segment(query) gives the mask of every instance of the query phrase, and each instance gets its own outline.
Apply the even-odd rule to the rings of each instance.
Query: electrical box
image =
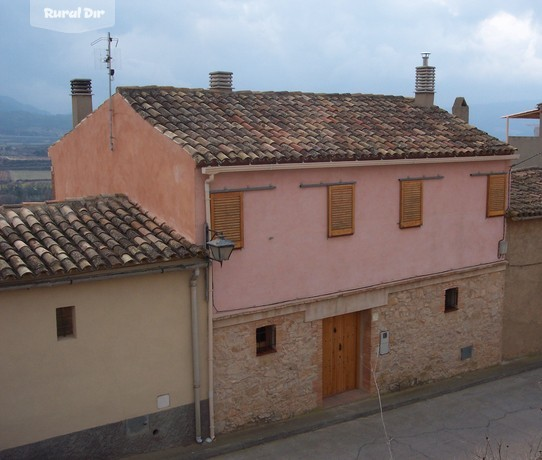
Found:
[[[504,240],[500,240],[498,246],[498,257],[502,258],[503,257],[507,254],[508,246],[507,241],[503,239]]]
[[[381,331],[380,333],[379,354],[382,355],[389,353],[389,332],[387,331]]]

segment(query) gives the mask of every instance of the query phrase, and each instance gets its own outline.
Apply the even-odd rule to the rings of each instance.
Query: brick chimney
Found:
[[[422,107],[430,107],[434,105],[435,83],[435,67],[427,65],[430,53],[425,52],[422,53],[423,65],[416,67],[416,79],[415,96],[414,105]]]
[[[72,110],[72,121],[74,129],[87,115],[93,112],[92,104],[91,79],[73,79],[71,82]]]
[[[232,72],[220,71],[216,71],[209,74],[210,80],[210,89],[214,91],[221,92],[230,92],[233,90],[232,81]]]
[[[466,101],[463,97],[457,97],[454,102],[452,109],[452,114],[457,117],[461,119],[467,123],[469,122],[469,107]]]

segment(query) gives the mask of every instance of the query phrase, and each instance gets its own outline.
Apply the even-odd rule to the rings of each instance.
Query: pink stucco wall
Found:
[[[102,194],[124,193],[161,219],[167,222],[192,241],[200,243],[203,239],[202,232],[196,226],[196,220],[201,220],[202,206],[196,211],[195,181],[197,172],[192,158],[176,144],[164,136],[133,111],[120,95],[116,94],[113,98],[114,151],[109,149],[109,102],[105,103],[57,143],[48,150],[52,161],[54,174],[55,199],[60,199]]]
[[[276,190],[244,192],[244,248],[234,252],[230,260],[221,266],[214,264],[215,308],[221,312],[316,296],[493,262],[498,260],[498,242],[503,236],[503,217],[486,218],[486,176],[470,177],[471,173],[507,170],[506,161],[404,166],[388,166],[272,172],[218,174],[211,189],[274,185]],[[327,238],[327,187],[300,189],[299,184],[356,181],[355,196],[355,235],[332,238]],[[423,226],[417,228],[399,229],[399,178],[443,175],[445,179],[424,181]]]
[[[324,168],[316,169],[226,173],[216,174],[210,190],[215,190],[274,185],[274,190],[244,192],[244,248],[235,251],[230,260],[222,265],[213,263],[214,307],[221,312],[273,304],[365,287],[494,262],[497,258],[498,242],[503,236],[503,218],[485,218],[487,177],[471,177],[470,173],[502,171],[509,167],[506,161],[477,162],[359,167]],[[206,178],[183,149],[147,123],[118,94],[113,97],[115,149],[109,150],[108,103],[102,106],[50,149],[57,199],[108,193],[124,193],[194,242],[202,244],[204,240],[205,206],[204,182]],[[300,189],[299,184],[335,182],[356,180],[355,197],[355,235],[327,238],[327,188],[323,187]],[[399,229],[399,178],[442,175],[445,179],[424,181],[423,226],[419,228]]]

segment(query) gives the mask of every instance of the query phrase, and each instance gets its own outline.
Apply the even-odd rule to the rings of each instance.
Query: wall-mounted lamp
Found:
[[[212,234],[213,240],[207,241],[206,245],[209,252],[209,258],[212,260],[218,261],[222,266],[222,262],[229,259],[233,250],[235,246],[234,242],[225,238],[222,232],[218,232],[208,228],[208,233]]]

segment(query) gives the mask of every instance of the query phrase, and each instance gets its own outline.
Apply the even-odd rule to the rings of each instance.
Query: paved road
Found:
[[[278,459],[343,460],[359,459],[366,460],[473,459],[502,460],[542,460],[542,368],[520,374],[386,412],[382,416],[376,415],[358,419],[214,458],[225,460],[274,460]],[[384,426],[388,436],[384,435]]]

